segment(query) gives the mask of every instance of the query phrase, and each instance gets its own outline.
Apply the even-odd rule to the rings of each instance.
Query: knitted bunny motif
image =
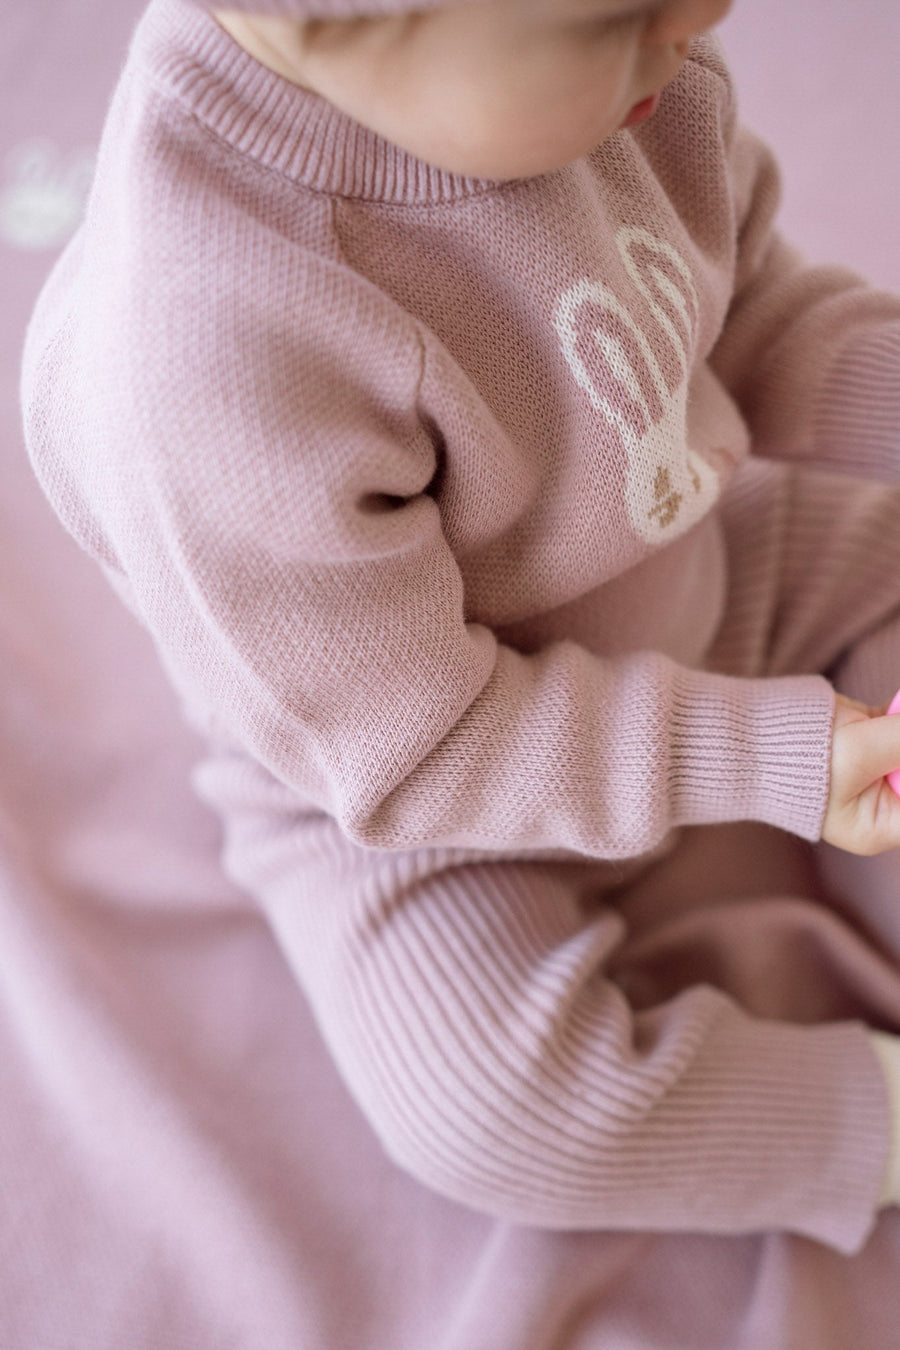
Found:
[[[646,301],[654,321],[645,332],[628,309],[605,283],[583,278],[560,298],[553,321],[564,353],[573,374],[603,421],[626,466],[625,496],[632,527],[645,542],[661,544],[683,533],[711,508],[719,493],[719,478],[711,465],[687,444],[688,372],[691,366],[700,303],[688,266],[675,248],[639,228],[621,228],[615,238],[627,274]]]
[[[76,150],[66,156],[49,140],[33,140],[17,146],[6,158],[6,181],[0,189],[0,239],[16,247],[32,250],[56,248],[64,244],[80,222],[93,174],[95,155],[91,149]]]

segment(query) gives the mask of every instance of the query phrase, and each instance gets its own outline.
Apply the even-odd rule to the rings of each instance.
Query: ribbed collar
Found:
[[[502,185],[494,181],[444,172],[402,150],[366,128],[317,95],[301,89],[266,68],[242,50],[205,11],[187,0],[152,0],[134,35],[129,61],[217,135],[241,153],[308,188],[333,195],[396,204],[439,204],[484,193]]]

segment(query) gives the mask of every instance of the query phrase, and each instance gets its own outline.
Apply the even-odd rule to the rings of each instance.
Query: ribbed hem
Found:
[[[755,1019],[731,1008],[717,1031],[711,1031],[688,1075],[697,1115],[696,1134],[708,1133],[702,1169],[707,1177],[717,1175],[716,1154],[727,1169],[748,1230],[756,1210],[760,1230],[770,1227],[804,1233],[848,1255],[858,1252],[872,1231],[880,1207],[891,1139],[890,1105],[883,1071],[864,1025],[855,1023],[806,1026]],[[692,1219],[697,1229],[707,1228],[702,1184],[692,1203]],[[690,1135],[690,1119],[679,1122]]]
[[[438,205],[508,186],[493,180],[466,177],[439,170],[375,134],[320,97],[291,83],[251,58],[194,0],[153,0],[135,34],[131,59],[146,69],[152,81],[237,152],[311,190],[336,196],[399,204]]]
[[[834,362],[823,385],[821,402],[814,423],[814,439],[817,460],[824,465],[832,464],[839,468],[858,467],[860,472],[883,481],[896,481],[900,476],[900,321],[878,327],[868,332],[854,331],[850,342]]]
[[[817,675],[749,680],[680,669],[672,695],[672,749],[669,770],[673,815],[680,824],[699,824],[751,819],[777,826],[811,841],[820,838],[829,787],[834,693],[827,680]]]

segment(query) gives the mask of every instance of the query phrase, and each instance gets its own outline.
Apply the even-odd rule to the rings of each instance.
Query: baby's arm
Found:
[[[85,405],[85,436],[63,446],[44,439],[53,428],[38,407],[28,429],[36,468],[73,534],[129,583],[132,599],[191,704],[214,710],[213,730],[233,738],[368,849],[453,845],[509,852],[561,849],[608,859],[636,856],[658,846],[673,827],[750,818],[814,839],[820,834],[827,786],[834,693],[819,675],[740,680],[684,666],[658,653],[641,652],[605,659],[568,640],[523,653],[468,616],[463,578],[432,484],[440,467],[440,444],[423,417],[422,351],[418,332],[398,307],[361,280],[290,251],[267,306],[233,314],[229,294],[206,322],[221,335],[223,370],[214,389],[193,380],[192,353],[171,352],[171,315],[139,311],[148,331],[128,336],[128,311],[95,324],[114,335],[106,348],[94,341],[87,370],[61,339],[49,343],[33,372],[29,345],[24,383]],[[476,441],[450,465],[454,475],[504,473],[504,495],[531,491],[517,463],[484,468]],[[90,407],[93,388],[122,389],[122,409]],[[140,450],[125,456],[120,422],[140,434]],[[82,506],[83,485],[102,481],[102,500]],[[161,353],[134,373],[131,349]],[[346,317],[339,327],[330,321],[332,289]],[[475,490],[456,498],[471,515]]]
[[[755,452],[772,457],[804,461],[824,470],[895,482],[900,474],[900,297],[874,289],[855,273],[839,266],[812,266],[778,234],[774,224],[780,197],[779,173],[770,151],[751,133],[731,123],[729,163],[738,217],[734,298],[728,318],[712,356],[712,364],[738,404],[752,434]]]

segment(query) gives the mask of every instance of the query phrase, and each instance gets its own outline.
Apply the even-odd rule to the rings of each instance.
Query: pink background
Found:
[[[900,253],[897,224],[900,213],[900,82],[896,76],[900,53],[900,3],[896,0],[740,0],[720,30],[737,79],[744,119],[757,129],[778,151],[786,179],[782,227],[816,261],[844,261],[860,269],[879,284],[900,291]]]

